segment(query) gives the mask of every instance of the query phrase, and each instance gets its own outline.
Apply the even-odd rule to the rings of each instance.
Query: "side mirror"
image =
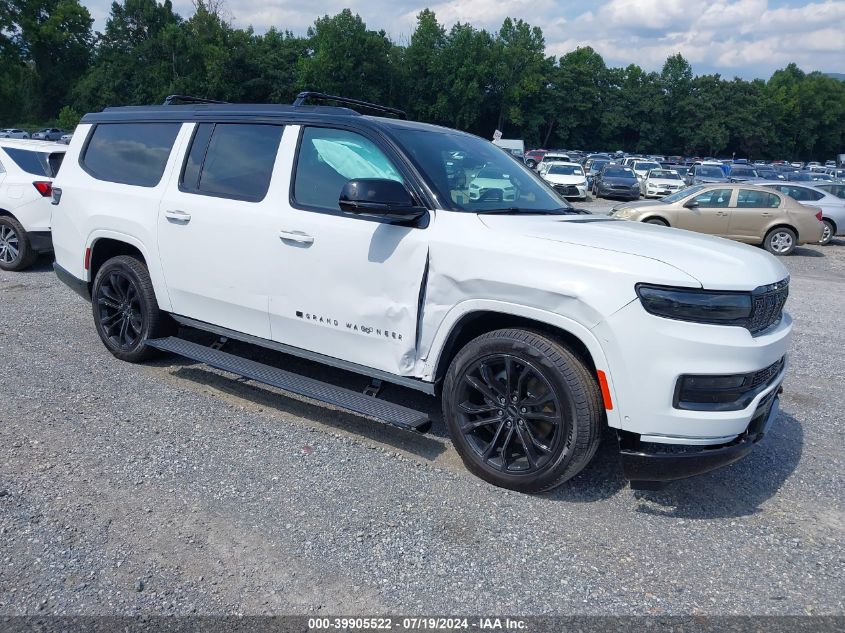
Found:
[[[700,206],[698,202],[694,200],[691,200],[684,204],[683,206],[688,209],[696,209]]]
[[[405,186],[398,181],[387,179],[354,179],[348,181],[343,187],[338,201],[341,210],[358,215],[366,216],[381,217],[398,221],[410,222],[419,219],[427,213],[427,209],[416,205],[411,195]]]

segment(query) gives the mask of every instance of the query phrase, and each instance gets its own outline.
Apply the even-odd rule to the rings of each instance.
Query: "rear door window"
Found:
[[[82,167],[95,178],[106,181],[145,187],[155,187],[160,181],[177,135],[181,127],[181,123],[106,123],[95,126],[81,160]]]
[[[737,208],[777,208],[780,204],[780,199],[776,194],[752,190],[741,189],[738,193],[737,204]]]
[[[257,202],[262,200],[267,194],[284,126],[268,124],[211,123],[198,125],[184,165],[180,182],[180,189],[185,192]]]

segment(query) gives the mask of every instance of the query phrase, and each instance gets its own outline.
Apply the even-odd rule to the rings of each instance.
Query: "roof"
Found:
[[[25,139],[6,139],[0,139],[0,147],[6,147],[24,149],[35,151],[48,151],[52,152],[59,151],[67,151],[68,146],[63,144],[58,143],[51,141],[45,141]]]
[[[184,122],[228,119],[237,120],[249,119],[278,120],[282,122],[293,119],[304,122],[313,121],[341,123],[355,123],[365,126],[396,130],[425,130],[461,134],[466,133],[444,127],[400,119],[364,115],[352,109],[343,107],[302,105],[298,106],[275,104],[191,104],[189,105],[169,105],[109,107],[98,113],[89,113],[82,118],[81,123],[88,124],[122,122]]]

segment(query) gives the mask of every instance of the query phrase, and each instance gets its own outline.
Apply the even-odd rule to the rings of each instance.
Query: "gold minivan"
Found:
[[[800,204],[788,196],[767,188],[741,183],[731,184],[717,184],[692,186],[656,201],[648,200],[628,202],[615,206],[610,215],[616,218],[674,227],[727,238],[750,244],[760,245],[775,255],[789,255],[797,245],[820,242],[823,230],[821,209]]]

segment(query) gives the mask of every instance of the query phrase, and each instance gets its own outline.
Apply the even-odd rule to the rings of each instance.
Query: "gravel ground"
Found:
[[[659,492],[633,492],[622,479],[609,432],[592,466],[552,494],[532,497],[495,489],[465,472],[447,437],[432,400],[396,387],[388,387],[386,397],[430,410],[436,419],[431,435],[419,436],[282,396],[270,389],[170,357],[139,367],[117,361],[103,349],[92,326],[89,306],[57,281],[46,260],[29,273],[0,273],[0,614],[444,614],[842,614],[845,591],[845,513],[842,415],[845,372],[845,239],[830,246],[802,248],[785,260],[793,275],[790,308],[797,325],[781,415],[770,435],[747,459],[716,473],[676,483]],[[239,345],[267,361],[362,389],[362,378]]]

